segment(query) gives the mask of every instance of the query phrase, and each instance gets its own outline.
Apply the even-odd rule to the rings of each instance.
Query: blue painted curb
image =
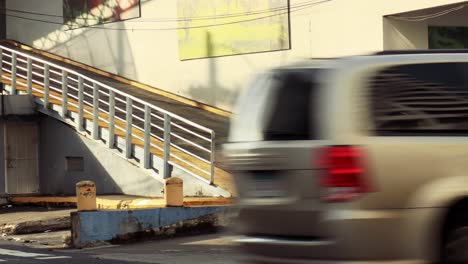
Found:
[[[77,247],[98,241],[109,241],[121,235],[125,235],[168,226],[183,221],[196,219],[205,216],[222,212],[227,208],[224,206],[216,207],[170,207],[150,209],[146,209],[129,211],[108,211],[78,212],[72,213],[72,234],[73,244]]]

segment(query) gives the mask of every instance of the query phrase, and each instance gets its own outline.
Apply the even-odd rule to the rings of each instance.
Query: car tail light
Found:
[[[332,202],[349,201],[365,193],[370,191],[370,189],[365,161],[365,153],[362,148],[354,146],[332,146],[320,150],[318,162],[319,168],[321,169],[320,180],[322,191],[321,195],[322,199],[328,202]]]

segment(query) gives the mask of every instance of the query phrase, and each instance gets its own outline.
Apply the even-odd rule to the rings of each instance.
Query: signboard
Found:
[[[262,52],[290,49],[289,14],[289,0],[178,0],[178,20],[179,56],[182,60]]]

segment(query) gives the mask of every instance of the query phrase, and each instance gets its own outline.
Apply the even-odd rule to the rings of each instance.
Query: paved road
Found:
[[[80,264],[84,263],[91,264],[129,264],[129,261],[110,260],[100,259],[90,254],[81,254],[51,251],[43,249],[33,249],[5,241],[0,241],[0,263],[17,264]],[[141,263],[135,261],[131,263],[139,264]]]
[[[135,244],[121,245],[94,249],[78,250],[59,250],[51,251],[43,249],[33,249],[10,242],[4,241],[0,241],[0,263],[3,262],[15,264],[64,264],[68,263],[75,264],[81,263],[94,264],[128,264],[132,263],[137,264],[194,264],[198,263],[209,264],[222,264],[245,263],[241,260],[242,255],[233,248],[232,236],[219,234],[214,234],[210,235],[205,235],[157,241],[140,242]]]

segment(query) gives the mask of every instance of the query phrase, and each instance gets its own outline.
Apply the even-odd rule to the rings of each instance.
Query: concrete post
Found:
[[[175,177],[172,177],[165,180],[164,193],[165,206],[183,206],[183,200],[184,196],[183,191],[183,180],[179,178]]]
[[[81,181],[76,184],[77,206],[78,211],[96,211],[97,209],[96,196],[96,187],[94,182],[90,181]]]

